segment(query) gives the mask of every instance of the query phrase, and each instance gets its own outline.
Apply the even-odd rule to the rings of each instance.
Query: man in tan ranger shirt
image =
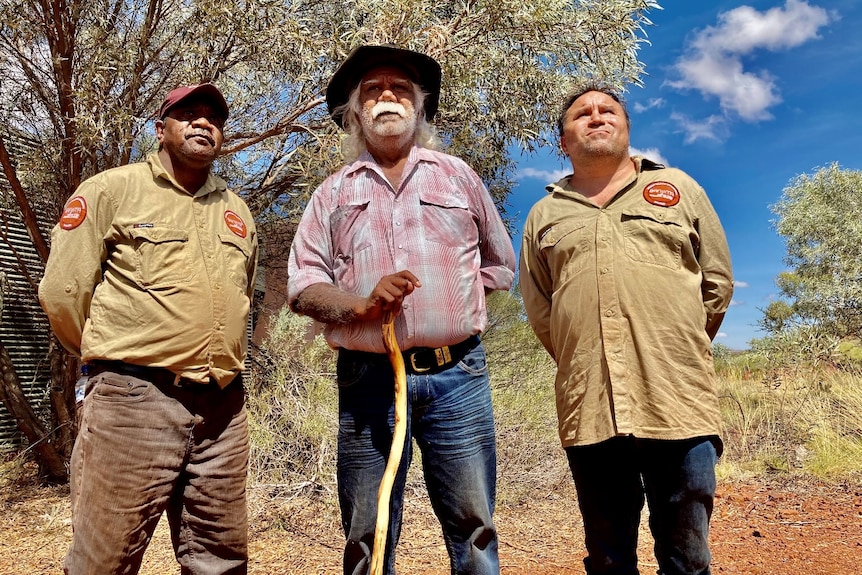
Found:
[[[228,107],[220,91],[212,83],[177,88],[166,95],[154,127],[160,148],[143,162],[108,170],[83,182],[66,205],[52,236],[52,249],[39,290],[40,301],[60,342],[90,367],[80,431],[72,453],[71,484],[73,541],[64,562],[65,573],[72,575],[138,573],[144,552],[162,513],[166,513],[182,574],[239,574],[247,572],[247,519],[245,486],[248,457],[248,433],[241,374],[247,349],[246,328],[253,288],[257,254],[257,233],[249,208],[210,169],[221,148]]]
[[[708,575],[710,560],[707,538],[716,484],[714,467],[721,450],[721,422],[710,346],[732,296],[731,262],[723,229],[703,189],[684,172],[629,155],[629,117],[620,96],[605,87],[594,84],[572,94],[564,104],[558,124],[562,149],[571,160],[573,174],[548,187],[549,194],[532,207],[525,224],[520,265],[520,283],[527,315],[536,334],[557,364],[556,397],[560,435],[574,479],[585,530],[587,575],[637,575],[637,528],[646,498],[659,573],[666,575]]]

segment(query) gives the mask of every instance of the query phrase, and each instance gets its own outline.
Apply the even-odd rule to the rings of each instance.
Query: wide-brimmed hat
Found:
[[[424,103],[425,118],[430,121],[436,113],[438,108],[442,74],[440,65],[432,58],[424,54],[390,45],[367,45],[354,48],[332,77],[327,87],[326,99],[329,112],[335,122],[343,128],[342,115],[333,113],[335,109],[347,103],[350,93],[367,72],[377,67],[390,66],[402,69],[428,94]]]
[[[168,93],[160,107],[159,114],[160,119],[164,118],[169,110],[190,97],[195,96],[206,100],[216,107],[222,114],[222,118],[226,120],[229,115],[228,105],[220,90],[213,83],[204,83],[200,84],[179,87],[172,90]]]

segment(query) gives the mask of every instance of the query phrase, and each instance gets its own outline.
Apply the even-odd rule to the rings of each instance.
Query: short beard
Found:
[[[588,142],[583,147],[583,153],[590,156],[599,157],[613,156],[615,157],[628,155],[628,146],[619,146],[617,142],[602,141],[600,142]]]

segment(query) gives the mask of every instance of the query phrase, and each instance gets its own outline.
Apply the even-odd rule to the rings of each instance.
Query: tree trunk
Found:
[[[52,434],[48,432],[31,407],[22,389],[15,369],[8,352],[2,342],[0,342],[0,399],[15,420],[19,429],[29,442],[33,451],[42,476],[50,481],[60,483],[68,481],[68,471],[66,465],[66,458],[61,454],[52,438]]]
[[[66,352],[56,339],[52,337],[51,347],[49,353],[51,368],[51,379],[50,398],[52,406],[52,413],[56,420],[57,428],[57,448],[67,461],[70,457],[73,445],[78,432],[78,424],[76,416],[75,395],[75,383],[77,379],[79,362],[77,358]]]

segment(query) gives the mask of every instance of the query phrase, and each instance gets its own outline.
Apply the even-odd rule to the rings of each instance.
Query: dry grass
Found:
[[[733,478],[755,477],[764,474],[810,475],[821,480],[837,481],[862,472],[862,380],[859,376],[824,367],[813,369],[799,368],[767,371],[760,377],[723,377],[720,387],[726,452],[720,467],[720,475]]]

